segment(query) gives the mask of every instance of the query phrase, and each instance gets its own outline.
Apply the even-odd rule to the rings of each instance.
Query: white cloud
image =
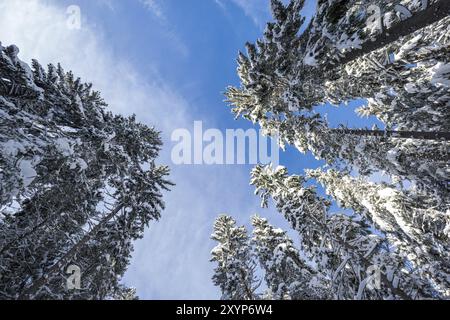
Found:
[[[189,49],[182,39],[176,33],[173,26],[169,21],[159,1],[155,0],[138,0],[141,5],[149,12],[155,17],[161,27],[162,27],[165,34],[166,38],[170,39],[170,41],[177,49],[180,54],[186,58],[189,54]]]
[[[128,62],[117,57],[108,50],[108,45],[104,40],[98,29],[93,30],[83,19],[81,30],[72,30],[66,27],[67,16],[64,8],[45,4],[38,0],[17,0],[0,2],[0,40],[4,45],[15,44],[21,49],[20,58],[28,63],[33,58],[37,58],[43,65],[60,62],[65,69],[72,70],[85,81],[93,82],[110,104],[110,108],[115,111],[128,114],[133,113],[139,114],[142,119],[151,122],[154,113],[164,115],[159,120],[168,118],[172,122],[177,122],[176,117],[180,122],[184,117],[183,112],[172,114],[170,109],[178,106],[180,110],[185,109],[184,102],[161,78],[156,71],[148,79],[155,79],[151,82],[142,78]],[[159,124],[159,126],[168,127],[169,123]]]
[[[254,24],[259,27],[263,27],[267,21],[269,21],[271,18],[270,8],[269,1],[263,0],[215,0],[215,4],[216,3],[224,10],[226,10],[226,4],[231,2],[241,8],[246,15],[251,18]]]
[[[253,22],[256,26],[262,29],[265,28],[266,23],[272,20],[272,17],[270,5],[270,0],[214,0],[217,5],[225,12],[228,12],[227,5],[231,3],[239,7]],[[314,12],[317,4],[317,0],[306,0],[304,8],[301,13],[307,18],[306,25]],[[285,5],[289,4],[290,0],[281,0]]]
[[[216,4],[224,10],[226,10],[226,7],[224,3],[220,0],[214,0]]]
[[[166,17],[161,7],[157,2],[156,0],[139,0],[145,8],[151,12],[158,18],[165,21],[166,19]]]
[[[99,5],[104,7],[112,11],[115,11],[116,9],[116,7],[114,3],[114,0],[97,0],[97,1]]]

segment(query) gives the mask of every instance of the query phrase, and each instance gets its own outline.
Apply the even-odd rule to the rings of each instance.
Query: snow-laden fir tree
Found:
[[[211,237],[218,243],[211,253],[212,257],[211,260],[217,264],[213,278],[213,283],[220,288],[223,300],[254,300],[259,298],[256,292],[259,284],[256,274],[256,262],[252,251],[249,237],[247,231],[244,226],[238,227],[235,220],[229,216],[225,215],[221,215],[216,220],[214,224],[214,231]]]
[[[241,82],[241,88],[229,87],[227,96],[235,114],[259,124],[268,135],[279,135],[281,144],[288,143],[305,153],[311,151],[316,158],[325,160],[328,165],[343,172],[355,172],[370,179],[375,174],[384,173],[390,177],[389,194],[377,191],[386,190],[387,185],[361,185],[359,200],[349,189],[352,185],[337,185],[333,192],[346,201],[339,204],[354,209],[353,215],[329,212],[329,201],[317,195],[314,187],[305,187],[305,178],[287,175],[286,169],[255,168],[252,181],[266,206],[269,197],[273,198],[277,207],[301,238],[299,252],[331,281],[330,291],[336,299],[445,298],[448,294],[447,265],[437,254],[446,248],[449,191],[447,182],[450,175],[448,167],[448,68],[448,17],[435,8],[448,8],[448,1],[377,1],[368,3],[349,0],[318,1],[318,10],[311,24],[299,35],[304,19],[299,15],[305,1],[293,0],[286,6],[281,1],[273,0],[271,4],[275,21],[268,23],[263,37],[254,44],[247,44],[247,55],[239,53],[238,72]],[[340,104],[358,98],[368,99],[368,106],[358,109],[359,115],[375,115],[386,125],[382,131],[377,128],[354,130],[346,127],[330,128],[326,120],[315,112],[315,106],[325,103]],[[364,28],[369,14],[365,5],[376,4],[385,14],[381,28]],[[381,288],[373,291],[366,271],[375,267],[380,273]],[[414,240],[422,245],[413,246]],[[433,269],[440,271],[431,276]]]
[[[257,216],[252,217],[253,233],[252,241],[253,248],[262,268],[269,291],[268,296],[275,300],[280,300],[289,299],[296,300],[319,299],[325,299],[329,298],[328,281],[323,277],[321,273],[314,270],[303,261],[293,242],[283,230],[276,228],[269,224],[267,220]]]
[[[448,116],[450,78],[449,77],[449,61],[450,31],[448,27],[450,19],[446,18],[437,23],[416,32],[400,41],[392,44],[384,50],[375,51],[363,59],[359,59],[348,65],[347,72],[363,79],[369,78],[376,73],[385,78],[385,85],[379,89],[376,85],[372,90],[372,94],[365,94],[368,98],[368,104],[357,111],[364,116],[374,115],[388,127],[401,130],[440,131],[449,131],[450,125],[445,120]],[[390,60],[386,61],[386,50],[392,54]]]
[[[327,71],[315,65],[305,64],[303,57],[311,44],[310,37],[318,27],[308,28],[298,37],[299,30],[302,20],[298,11],[303,5],[303,1],[292,1],[287,7],[278,1],[271,1],[276,21],[268,24],[263,39],[258,40],[256,45],[247,45],[248,57],[240,53],[238,73],[241,79],[241,88],[228,88],[227,97],[234,107],[233,112],[259,124],[269,135],[277,131],[284,141],[294,145],[302,151],[312,151],[316,157],[324,159],[330,164],[338,166],[344,164],[364,175],[369,175],[375,171],[383,171],[395,179],[407,179],[439,201],[444,201],[449,197],[446,182],[450,176],[447,164],[448,142],[433,138],[434,132],[428,133],[428,138],[424,139],[424,133],[414,131],[350,130],[344,127],[333,129],[316,114],[311,112],[313,106],[326,102],[339,103],[358,98],[368,98],[372,103],[386,97],[392,107],[384,107],[385,115],[377,114],[380,119],[385,119],[388,129],[403,130],[407,129],[444,131],[440,136],[448,136],[447,132],[448,74],[445,70],[448,63],[448,17],[440,20],[383,48]],[[398,58],[393,62],[388,59],[386,49]],[[333,5],[327,1],[322,5]]]
[[[317,179],[336,200],[341,207],[352,209],[365,217],[379,230],[385,233],[388,240],[412,265],[416,272],[426,279],[430,279],[441,292],[442,297],[448,297],[450,293],[450,258],[449,254],[450,244],[450,212],[448,208],[444,212],[437,204],[429,203],[423,207],[417,199],[421,194],[409,192],[403,192],[394,186],[384,183],[378,184],[330,170],[326,172],[318,170],[308,171],[308,176]]]
[[[350,216],[346,214],[334,213],[329,213],[329,204],[327,200],[317,195],[314,187],[304,187],[305,179],[299,176],[288,176],[285,168],[275,168],[257,166],[252,173],[252,184],[256,186],[257,193],[262,197],[263,205],[267,205],[269,198],[273,199],[278,210],[286,219],[294,230],[298,233],[300,241],[300,250],[307,259],[315,263],[317,271],[322,273],[325,278],[331,279],[330,291],[335,299],[398,299],[433,298],[440,296],[428,279],[420,278],[420,272],[409,267],[402,254],[394,249],[386,238],[373,232],[370,223],[364,216],[356,214]],[[375,290],[367,286],[371,276],[369,271],[375,269],[379,271],[380,287]]]
[[[152,220],[158,219],[164,205],[161,192],[172,184],[166,180],[168,168],[154,164],[161,146],[160,134],[152,128],[136,122],[134,117],[115,116],[104,110],[106,104],[97,92],[92,90],[92,85],[83,83],[70,72],[66,73],[61,66],[49,65],[46,70],[35,60],[31,69],[17,58],[18,48],[12,46],[1,50],[0,68],[3,88],[0,97],[0,131],[0,192],[1,208],[0,231],[2,235],[0,242],[1,270],[0,297],[7,299],[21,298],[64,299],[97,299],[114,298],[125,292],[120,280],[126,269],[133,248],[132,241],[142,237],[145,226]],[[82,273],[81,290],[66,290],[67,268],[70,264],[78,266]]]
[[[296,116],[283,121],[277,120],[263,120],[265,132],[270,135],[275,132],[280,140],[282,147],[286,143],[294,146],[303,153],[310,151],[316,158],[325,160],[327,164],[340,170],[354,170],[362,175],[369,176],[380,171],[385,173],[397,181],[401,182],[407,180],[415,183],[418,189],[423,190],[428,197],[432,198],[442,206],[448,203],[449,192],[445,182],[448,174],[447,159],[444,155],[446,149],[446,144],[434,143],[424,143],[421,149],[417,150],[417,142],[411,139],[408,140],[369,136],[364,138],[356,135],[348,134],[345,129],[330,129],[321,117],[317,115],[312,117]],[[425,198],[417,198],[418,201],[429,201]]]
[[[298,33],[304,20],[300,15],[299,10],[305,1],[294,0],[286,7],[278,0],[271,3],[276,21],[268,23],[263,38],[258,40],[256,45],[247,44],[248,55],[240,54],[238,71],[242,84],[241,88],[229,88],[228,95],[229,99],[236,107],[235,111],[238,115],[244,113],[253,120],[269,113],[280,114],[303,110],[309,110],[315,105],[326,102],[339,103],[360,97],[374,99],[376,94],[396,92],[399,99],[409,91],[414,89],[411,83],[413,78],[436,79],[423,84],[441,93],[433,96],[445,96],[440,84],[446,80],[445,71],[448,58],[445,52],[449,50],[447,32],[448,18],[439,20],[431,26],[419,30],[375,51],[377,55],[362,56],[345,64],[338,64],[331,70],[324,70],[317,64],[327,62],[328,57],[340,57],[332,49],[350,50],[358,47],[363,40],[367,42],[372,37],[362,31],[360,19],[365,22],[368,17],[367,7],[356,1],[322,1],[312,22],[299,37]],[[417,11],[418,2],[404,1],[402,5],[409,6],[411,12]],[[393,7],[393,2],[379,1],[382,8]],[[424,117],[432,117],[437,114],[429,111]],[[393,64],[387,53],[397,57]],[[341,12],[346,6],[355,10]],[[324,51],[332,53],[327,55],[322,53],[311,53]],[[409,58],[405,60],[405,51],[409,54]],[[315,61],[320,57],[320,61],[310,63],[310,59]],[[411,41],[415,42],[416,46],[411,46]],[[417,63],[420,67],[412,67]],[[331,25],[329,20],[334,21]]]
[[[415,31],[432,24],[446,17],[446,12],[450,7],[446,1],[438,0],[373,0],[369,1],[347,0],[319,0],[316,12],[313,20],[309,26],[307,51],[302,62],[308,65],[317,65],[326,70],[331,69],[341,63],[346,63],[378,48],[383,47]]]
[[[120,286],[114,296],[113,295],[114,300],[123,300],[127,301],[134,300],[139,300],[138,295],[137,297],[137,292],[135,288],[131,288],[121,285],[123,286]]]
[[[395,42],[386,44],[374,52],[379,52],[375,60],[373,55],[365,55],[351,61],[333,66],[332,70],[324,70],[319,64],[328,63],[329,57],[340,57],[336,50],[347,51],[359,47],[363,41],[372,42],[370,33],[364,32],[361,24],[368,19],[367,7],[356,1],[322,1],[312,22],[301,35],[298,35],[304,21],[299,11],[304,5],[304,0],[292,0],[287,7],[280,0],[272,0],[271,4],[275,22],[268,22],[263,38],[258,40],[255,45],[247,43],[247,57],[240,52],[238,60],[238,73],[241,79],[242,88],[229,88],[228,96],[231,100],[249,96],[253,97],[254,110],[249,115],[257,115],[259,110],[265,114],[269,112],[277,113],[310,109],[317,104],[329,102],[339,104],[344,101],[359,98],[371,98],[383,88],[403,88],[411,76],[423,77],[425,73],[434,74],[436,63],[447,60],[445,53],[448,46],[447,32],[448,18],[440,19],[433,25],[417,31],[412,27],[409,34]],[[415,52],[415,61],[400,60],[405,54],[405,50]],[[387,54],[397,55],[396,64],[392,65]],[[392,7],[393,2],[378,1],[384,10],[386,5]],[[420,45],[415,48],[406,43],[414,39]],[[425,62],[418,68],[413,68],[412,63]],[[346,6],[350,8],[357,7],[354,11],[346,12]],[[236,114],[244,106],[237,105]],[[369,82],[363,75],[368,74]],[[331,18],[337,14],[339,18]],[[344,37],[342,32],[347,33]]]
[[[450,32],[447,27],[450,21],[447,17],[426,28],[417,31],[389,45],[339,67],[334,70],[340,76],[336,80],[326,82],[322,92],[328,101],[335,102],[344,101],[356,97],[367,98],[369,102],[367,106],[360,108],[359,113],[363,115],[375,115],[390,129],[405,131],[440,131],[445,132],[449,130],[448,121],[443,121],[447,116],[450,79],[448,73],[449,60]]]
[[[250,242],[244,227],[237,228],[233,219],[227,216],[222,216],[216,221],[214,239],[220,243],[212,252],[213,261],[223,261],[231,255],[224,253],[225,234],[233,234],[232,230],[238,233],[239,244],[244,252],[239,260],[233,254],[232,267],[225,268],[225,263],[219,264],[214,277],[215,284],[221,287],[224,299],[248,299],[241,294],[257,280],[237,282],[236,278],[255,273],[254,254],[257,258],[268,288],[264,294],[253,291],[253,295],[265,299],[414,299],[445,298],[447,295],[441,272],[439,277],[430,277],[429,269],[417,266],[410,253],[406,254],[400,243],[393,238],[388,230],[381,228],[374,232],[376,226],[373,220],[362,207],[354,207],[355,213],[351,215],[335,212],[330,212],[328,200],[319,196],[313,187],[304,187],[306,179],[299,176],[288,176],[286,169],[257,166],[252,173],[252,181],[262,199],[262,206],[268,206],[269,197],[273,199],[278,210],[285,217],[299,237],[300,246],[298,250],[285,232],[270,225],[267,220],[259,217],[253,217],[253,236]],[[423,228],[437,228],[424,222]],[[243,290],[237,283],[247,283]],[[242,292],[234,297],[230,292]],[[225,252],[238,252],[235,248]],[[236,265],[243,272],[236,272]],[[315,176],[315,172],[309,172],[310,176]]]

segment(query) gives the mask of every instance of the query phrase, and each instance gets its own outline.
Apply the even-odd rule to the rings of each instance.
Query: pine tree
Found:
[[[449,252],[450,221],[449,212],[443,212],[439,209],[446,209],[437,204],[430,203],[426,206],[421,206],[416,199],[418,195],[403,192],[392,186],[385,184],[376,184],[331,170],[324,172],[319,169],[307,172],[309,176],[318,180],[336,200],[341,207],[349,208],[365,216],[379,230],[385,233],[390,243],[395,246],[410,262],[422,277],[431,279],[440,289],[444,298],[449,295],[450,282],[448,282],[450,269],[448,252]]]
[[[2,115],[0,137],[0,192],[3,219],[0,219],[0,267],[2,274],[0,281],[0,297],[11,299],[17,298],[60,299],[104,299],[114,297],[125,289],[119,282],[128,264],[133,247],[132,241],[142,237],[145,226],[151,221],[159,218],[164,205],[161,192],[172,184],[166,180],[168,168],[154,164],[161,146],[160,134],[152,128],[137,122],[135,117],[116,116],[104,110],[106,104],[98,92],[92,90],[92,85],[83,83],[70,72],[66,73],[61,66],[49,65],[47,71],[35,60],[32,70],[17,58],[17,47],[8,47],[2,51],[0,67],[2,79],[28,89],[13,90],[1,94],[0,101]],[[67,267],[71,265],[77,265],[83,273],[81,290],[66,290]],[[29,95],[29,90],[34,90],[36,95]]]
[[[136,289],[134,288],[129,288],[122,285],[123,286],[120,286],[114,296],[113,295],[114,300],[123,300],[127,301],[134,300],[139,300],[139,299],[136,294]]]
[[[441,121],[447,117],[446,109],[449,103],[449,77],[447,72],[449,57],[449,38],[450,34],[446,27],[450,21],[448,17],[436,24],[419,31],[406,37],[400,41],[382,49],[375,51],[340,68],[338,72],[341,78],[327,83],[323,91],[324,96],[331,96],[334,102],[346,100],[356,97],[367,98],[368,104],[357,111],[364,116],[374,115],[387,125],[388,129],[407,132],[412,131],[441,132],[441,137],[448,141],[448,135],[449,127],[446,121]],[[388,59],[386,52],[391,53]]]
[[[328,283],[320,274],[309,266],[300,258],[300,254],[294,246],[293,242],[282,229],[277,229],[270,225],[266,219],[255,216],[252,220],[253,228],[253,236],[252,240],[255,252],[262,268],[265,272],[265,279],[269,289],[271,299],[276,300],[290,299],[295,300],[318,299],[327,299],[329,294],[327,290]]]
[[[448,23],[448,18],[441,19],[433,25],[417,31],[413,28],[405,38],[367,53],[357,59],[333,66],[333,70],[324,70],[319,64],[327,63],[334,57],[340,58],[339,50],[349,50],[371,40],[371,34],[362,31],[368,15],[358,1],[322,1],[312,22],[299,37],[298,34],[304,20],[300,15],[299,11],[305,1],[293,0],[286,8],[279,0],[271,2],[276,22],[268,23],[263,39],[258,40],[256,45],[247,44],[248,58],[240,52],[238,60],[238,73],[241,78],[242,88],[228,88],[228,99],[236,105],[235,113],[239,115],[243,113],[254,117],[259,113],[288,114],[294,111],[309,110],[316,105],[329,102],[336,104],[358,98],[372,98],[381,91],[395,90],[401,96],[411,75],[422,79],[426,73],[434,74],[433,66],[437,64],[435,59],[440,56],[440,61],[445,60],[445,53],[448,49],[448,37],[442,35],[448,33],[445,27]],[[409,41],[413,41],[420,43],[420,55],[414,54],[414,62],[400,61],[392,64],[386,53],[394,54],[400,58],[403,54],[401,48],[411,50]],[[239,98],[247,97],[251,110],[246,109]],[[380,1],[379,5],[385,9],[386,5],[393,7],[391,3]],[[412,68],[411,64],[424,62],[420,68]],[[336,14],[336,10],[340,12],[337,22],[331,17]]]
[[[286,143],[294,146],[301,152],[306,154],[309,150],[316,158],[325,160],[327,164],[339,170],[356,171],[361,175],[368,176],[378,172],[384,172],[394,180],[407,180],[412,182],[430,197],[441,203],[445,203],[449,192],[445,181],[449,173],[447,168],[446,145],[438,142],[424,142],[419,144],[415,141],[389,138],[382,136],[366,137],[362,140],[360,136],[350,134],[344,129],[330,130],[324,120],[317,116],[311,117],[297,116],[284,121],[274,120],[264,120],[264,128],[268,135],[276,133],[282,146]]]
[[[0,67],[2,71],[2,78],[0,78],[0,95],[4,95],[20,97],[23,99],[34,99],[39,98],[42,91],[40,88],[35,85],[31,71],[28,65],[18,58],[19,50],[18,46],[12,45],[7,47],[3,47],[0,41]]]
[[[396,0],[392,1],[380,0],[365,2],[350,0],[319,0],[316,14],[312,23],[309,39],[310,46],[304,63],[319,64],[322,70],[330,70],[341,64],[345,64],[361,57],[368,53],[386,46],[418,30],[438,22],[446,17],[450,7],[448,2],[440,0],[426,0],[412,1]]]
[[[333,280],[331,290],[335,299],[383,299],[394,298],[407,299],[436,297],[437,293],[428,280],[422,278],[413,270],[407,270],[404,259],[399,253],[393,251],[386,239],[373,233],[368,222],[361,216],[352,216],[336,213],[330,214],[328,201],[318,196],[314,188],[302,186],[305,181],[301,176],[288,176],[285,168],[273,169],[269,167],[259,167],[254,168],[252,182],[262,199],[263,205],[267,205],[270,196],[272,197],[279,212],[283,215],[300,237],[300,251],[304,253],[307,258],[317,264],[317,270],[323,271],[323,276]],[[367,282],[370,277],[366,274],[372,267],[380,271],[380,289],[372,290],[366,288]]]
[[[260,125],[267,135],[279,137],[282,147],[288,142],[304,153],[311,151],[316,158],[325,160],[339,177],[331,178],[317,171],[308,173],[323,182],[341,206],[355,210],[352,215],[330,212],[330,202],[317,194],[313,187],[305,187],[307,178],[287,175],[287,169],[256,166],[252,174],[252,182],[266,207],[270,198],[301,238],[299,252],[321,272],[321,279],[329,279],[331,296],[336,299],[403,299],[446,298],[448,293],[446,253],[448,241],[448,145],[450,138],[447,118],[448,96],[448,16],[435,8],[448,8],[448,4],[438,0],[425,3],[420,1],[377,1],[370,3],[379,6],[385,14],[381,28],[366,28],[368,12],[359,1],[345,0],[320,1],[313,21],[299,34],[304,19],[299,15],[304,1],[293,0],[286,6],[280,1],[271,1],[275,21],[268,23],[263,37],[254,44],[247,44],[247,55],[239,53],[238,74],[241,80],[241,88],[230,87],[226,94],[235,114]],[[315,112],[315,106],[325,103],[338,104],[359,98],[368,99],[368,104],[357,111],[361,116],[374,115],[384,123],[385,128],[354,129],[343,126],[331,128],[325,119]],[[281,299],[288,290],[282,279],[291,273],[276,274],[262,264],[275,289],[271,296]],[[380,288],[373,290],[368,284],[371,280],[366,271],[374,267],[380,271]],[[365,183],[375,174],[384,173],[390,177],[392,184]],[[345,180],[347,172],[356,172],[361,179]],[[264,262],[276,257],[268,253]]]
[[[324,1],[319,4],[318,12],[312,22],[299,37],[298,33],[304,19],[300,17],[299,8],[303,7],[303,1],[292,0],[289,6],[285,7],[280,1],[271,1],[276,22],[268,23],[263,39],[258,40],[256,45],[247,44],[248,57],[240,53],[238,61],[239,66],[238,71],[242,84],[242,88],[229,88],[227,94],[228,99],[235,107],[234,111],[238,116],[243,115],[255,122],[267,117],[288,117],[297,112],[310,111],[313,106],[329,102],[335,104],[358,98],[370,99],[372,103],[385,97],[396,106],[396,112],[390,112],[391,117],[419,120],[424,124],[419,126],[415,124],[413,128],[434,130],[435,139],[450,139],[444,121],[437,121],[441,124],[436,127],[436,120],[440,114],[445,115],[445,107],[448,102],[448,76],[445,71],[448,60],[448,29],[448,16],[421,30],[411,29],[409,34],[397,41],[352,60],[334,66],[332,70],[324,70],[317,64],[326,62],[332,57],[339,57],[338,48],[350,50],[361,43],[370,42],[370,34],[363,33],[361,25],[367,17],[363,6],[353,1]],[[391,118],[387,124],[393,128],[403,130],[403,137],[424,139],[424,135],[411,131],[411,127]],[[394,4],[381,1],[376,3],[386,10],[386,5],[392,9]],[[408,3],[409,11],[414,12],[420,9],[416,4]],[[348,14],[343,14],[339,8],[349,8]],[[396,57],[395,63],[387,56],[386,52]],[[405,112],[405,107],[419,112]],[[410,95],[417,92],[422,92],[424,96]],[[426,101],[436,101],[432,106]],[[435,126],[426,125],[427,121]]]
[[[227,94],[228,100],[234,107],[233,112],[258,124],[269,134],[278,133],[284,142],[294,145],[303,152],[312,151],[318,158],[325,159],[327,163],[339,167],[344,164],[366,176],[375,171],[385,172],[394,179],[408,179],[430,195],[443,201],[449,196],[446,184],[450,174],[447,167],[447,154],[449,134],[445,119],[448,100],[448,76],[445,72],[448,56],[447,18],[440,20],[433,25],[409,35],[390,45],[388,49],[398,57],[393,64],[386,56],[386,52],[382,49],[336,67],[330,72],[324,71],[315,64],[307,64],[302,58],[312,44],[311,36],[323,34],[317,30],[332,30],[327,13],[339,1],[323,2],[319,7],[318,16],[305,32],[298,37],[299,25],[302,21],[298,9],[304,3],[300,1],[294,1],[287,7],[275,0],[273,4],[276,23],[269,23],[263,39],[257,41],[256,46],[248,45],[248,58],[241,53],[238,60],[242,88],[229,88]],[[326,102],[338,104],[356,98],[368,98],[373,106],[373,101],[383,101],[393,107],[383,107],[383,113],[377,116],[386,120],[387,130],[354,130],[344,127],[330,128],[326,122],[313,112],[313,106]],[[358,29],[358,22],[351,19],[351,14],[339,21],[345,24],[335,30],[346,30],[349,37],[353,28]],[[360,109],[361,114],[373,112],[371,107]],[[410,131],[412,127],[417,130],[434,130],[434,132]],[[422,94],[411,93],[413,87]],[[323,62],[327,59],[325,55],[319,54]],[[279,30],[283,30],[283,37],[278,37]],[[421,67],[411,67],[415,64]]]
[[[450,18],[446,18],[438,23],[406,37],[403,41],[392,44],[384,51],[378,50],[368,55],[365,60],[361,59],[349,65],[349,72],[367,78],[376,73],[387,76],[384,88],[378,91],[374,90],[368,97],[368,104],[357,111],[364,116],[374,115],[388,127],[400,130],[440,131],[448,132],[450,128],[446,119],[447,115],[446,111],[450,102],[448,97],[449,87],[448,65],[449,57],[449,45],[450,33],[447,27]],[[392,58],[387,62],[381,63],[386,51],[390,51]]]
[[[249,237],[245,228],[236,226],[236,222],[230,217],[225,215],[220,215],[216,220],[214,226],[214,232],[211,237],[219,243],[211,252],[212,256],[211,260],[217,263],[213,280],[214,284],[220,287],[223,300],[253,300],[258,299],[258,295],[256,294],[256,290],[259,285],[255,272],[256,268],[256,263],[251,248]]]

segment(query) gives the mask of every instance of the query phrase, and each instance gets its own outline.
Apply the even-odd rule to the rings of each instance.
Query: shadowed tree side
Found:
[[[134,116],[128,117],[118,116],[104,110],[107,106],[98,92],[92,90],[92,84],[83,83],[70,72],[65,72],[61,66],[50,65],[45,70],[37,61],[33,61],[32,68],[19,60],[17,47],[11,46],[0,51],[0,76],[3,81],[28,90],[1,91],[0,102],[0,200],[1,207],[0,218],[0,267],[2,274],[0,281],[0,297],[6,299],[88,299],[131,298],[133,291],[120,283],[130,261],[134,240],[141,238],[150,221],[158,220],[164,207],[163,194],[172,184],[167,178],[169,171],[167,167],[154,164],[162,145],[159,131],[137,122]],[[67,268],[73,264],[81,270],[81,288],[67,289]]]

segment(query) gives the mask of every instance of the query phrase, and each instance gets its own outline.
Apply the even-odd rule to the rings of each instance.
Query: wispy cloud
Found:
[[[227,5],[231,3],[237,6],[242,9],[245,14],[252,20],[255,25],[259,27],[263,27],[267,21],[271,18],[269,1],[261,0],[215,0],[215,3],[220,6],[223,10],[227,10]]]
[[[114,0],[97,0],[99,5],[100,5],[112,11],[115,11],[116,9],[116,4],[115,6]]]
[[[166,17],[159,3],[155,0],[139,0],[139,1],[145,8],[151,12],[159,19],[166,21]]]
[[[138,0],[141,5],[156,18],[163,30],[166,35],[166,37],[170,39],[172,44],[176,47],[180,54],[181,54],[186,58],[189,54],[189,49],[185,42],[180,38],[175,30],[174,26],[169,20],[162,6],[160,1],[156,0]]]
[[[214,0],[215,2],[221,9],[226,10],[226,7],[224,3],[220,0]]]
[[[151,76],[152,82],[142,78],[128,62],[115,56],[108,50],[108,46],[101,34],[101,30],[92,28],[83,18],[82,30],[72,30],[67,27],[65,9],[50,5],[38,0],[17,0],[13,1],[1,1],[0,6],[0,40],[5,44],[16,44],[21,50],[20,57],[29,63],[32,58],[38,58],[43,65],[59,62],[68,69],[72,69],[85,80],[94,82],[97,88],[101,90],[107,101],[111,102],[110,108],[117,112],[130,113],[137,113],[149,120],[151,111],[163,112],[171,107],[180,106],[184,103],[162,79],[155,70]]]

